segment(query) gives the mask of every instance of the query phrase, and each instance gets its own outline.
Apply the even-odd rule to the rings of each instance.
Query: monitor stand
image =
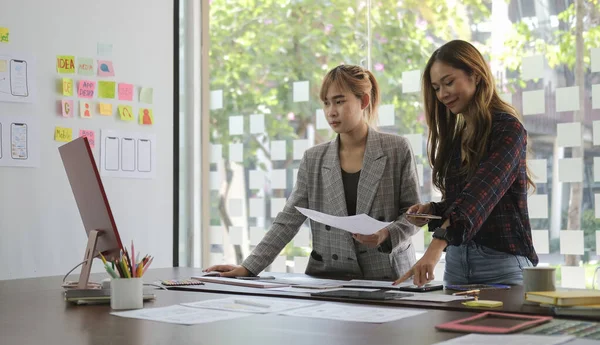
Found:
[[[77,289],[85,289],[89,288],[88,286],[89,278],[94,257],[95,257],[94,253],[96,253],[96,247],[98,239],[102,234],[102,230],[91,230],[88,234],[88,240],[84,256],[84,259],[77,287]]]

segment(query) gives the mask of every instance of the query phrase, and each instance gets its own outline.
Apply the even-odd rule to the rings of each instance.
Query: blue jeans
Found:
[[[448,246],[446,250],[444,280],[446,284],[496,284],[519,285],[523,285],[523,276],[522,271],[523,267],[531,267],[532,265],[528,258],[499,251],[472,242],[459,246]]]

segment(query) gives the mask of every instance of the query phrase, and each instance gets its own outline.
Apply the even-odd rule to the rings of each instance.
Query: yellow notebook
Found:
[[[572,306],[585,305],[600,304],[600,291],[596,290],[578,290],[572,291],[556,291],[534,292],[527,292],[525,295],[525,300],[533,302],[537,302],[542,304],[546,304],[560,306]]]

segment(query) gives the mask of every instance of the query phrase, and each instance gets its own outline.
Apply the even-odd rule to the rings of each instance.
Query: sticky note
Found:
[[[65,117],[73,117],[73,100],[63,100],[61,101],[62,107],[61,105],[62,111],[62,116]]]
[[[232,143],[230,144],[229,145],[229,160],[232,162],[243,162],[243,144],[241,143]]]
[[[538,79],[543,78],[545,64],[543,55],[533,55],[522,58],[521,72],[521,79],[524,80]]]
[[[287,177],[286,170],[284,169],[273,169],[275,170],[271,170],[271,188],[274,189],[286,189],[287,185]]]
[[[548,195],[544,194],[537,194],[528,196],[528,212],[531,219],[548,219]]]
[[[425,249],[425,238],[423,229],[419,229],[419,231],[411,237],[411,240],[415,251],[420,253],[424,253]]]
[[[212,90],[210,93],[210,108],[211,110],[215,110],[223,108],[223,90]]]
[[[128,101],[132,101],[133,99],[133,88],[134,88],[133,84],[123,83],[119,83],[118,86],[118,99],[121,100]]]
[[[270,148],[271,148],[270,152],[271,160],[274,161],[282,160],[286,160],[287,156],[286,149],[286,141],[282,140],[273,140],[275,141],[271,141],[271,143]]]
[[[91,148],[94,148],[95,146],[95,132],[92,130],[79,129],[79,137],[85,137],[87,138]]]
[[[220,226],[210,226],[210,237],[209,235],[210,244],[220,245],[224,243],[223,239],[225,232],[224,228]]]
[[[556,112],[573,111],[577,111],[580,109],[579,96],[579,87],[575,86],[575,87],[556,88]]]
[[[80,106],[80,117],[83,118],[91,118],[92,116],[92,107],[90,102],[85,101],[81,101],[79,102]]]
[[[210,174],[209,178],[210,184],[210,190],[219,190],[221,186],[222,182],[222,175],[217,171],[211,171]]]
[[[102,56],[108,56],[112,55],[113,45],[110,43],[97,43],[97,55]]]
[[[561,274],[561,288],[569,288],[584,289],[586,288],[585,269],[584,267],[564,266],[560,266]]]
[[[560,230],[560,254],[567,255],[584,255],[584,232],[581,230]]]
[[[265,216],[265,203],[264,198],[249,198],[249,216],[255,218],[264,218]]]
[[[140,89],[140,94],[139,98],[140,102],[150,104],[154,103],[153,102],[153,88],[148,88],[144,87]]]
[[[70,78],[63,78],[62,81],[62,92],[63,96],[73,96],[73,80]]]
[[[250,227],[250,245],[258,245],[263,238],[265,234],[266,233],[264,228],[258,227]]]
[[[264,171],[260,170],[250,170],[249,173],[249,188],[252,189],[256,189],[261,190],[264,188],[265,184],[265,175]]]
[[[0,27],[0,43],[8,43],[10,42],[9,37],[9,28],[4,27]]]
[[[594,167],[593,165],[594,177],[594,181],[596,182],[600,182],[600,157],[594,157],[594,162],[593,160]]]
[[[411,71],[406,71],[402,72],[402,93],[413,93],[421,91],[421,70],[413,70]]]
[[[549,231],[547,230],[531,230],[532,235],[532,239],[535,250],[537,254],[549,254]]]
[[[423,154],[423,135],[421,134],[410,134],[402,136],[409,140],[409,142],[412,148],[413,152],[413,154],[419,156]]]
[[[230,244],[235,245],[242,245],[243,241],[243,228],[241,227],[230,227],[229,230],[229,236]]]
[[[241,217],[244,215],[243,200],[241,199],[235,198],[231,198],[233,199],[229,199],[228,206],[228,211],[230,216],[233,217]]]
[[[592,109],[600,109],[600,84],[595,84],[593,85],[592,86]]]
[[[61,74],[71,74],[75,73],[75,57],[73,56],[57,56],[57,72]]]
[[[301,160],[304,154],[304,153],[310,146],[309,140],[305,139],[300,139],[302,140],[294,140],[293,143],[293,159],[296,160]]]
[[[243,116],[230,116],[229,119],[229,135],[242,135],[244,132],[244,121]]]
[[[592,48],[591,51],[591,71],[592,73],[596,72],[600,72],[600,48]]]
[[[254,115],[250,115],[250,133],[253,134],[264,134],[265,132],[265,118],[263,114],[252,114]]]
[[[118,109],[119,115],[121,120],[126,121],[133,121],[134,119],[132,107],[128,105],[118,105]]]
[[[112,104],[108,103],[99,103],[99,114],[105,116],[112,116],[113,113]]]
[[[140,108],[138,117],[140,126],[141,125],[153,125],[154,123],[153,113],[152,109],[146,108]]]
[[[77,72],[79,75],[92,76],[94,75],[93,59],[91,58],[87,58],[79,57],[77,60]]]
[[[378,118],[379,122],[379,126],[394,126],[395,124],[395,112],[394,105],[392,104],[384,104],[386,105],[381,105],[379,108],[379,116]]]
[[[107,77],[114,76],[114,70],[112,61],[104,60],[98,60],[97,65],[98,66],[97,70],[98,76],[103,77]]]
[[[78,84],[78,97],[81,98],[93,98],[95,89],[96,83],[95,81],[87,80],[80,80]]]
[[[271,264],[268,269],[268,272],[280,272],[285,273],[287,272],[286,257],[284,256],[277,256],[273,262]]]
[[[546,159],[532,159],[527,161],[527,165],[532,175],[531,177],[535,183],[547,183],[547,172],[548,168]]]
[[[559,182],[567,183],[574,182],[583,182],[583,158],[566,158],[564,159],[559,159],[558,164],[558,178]]]
[[[529,115],[544,114],[546,109],[545,106],[545,90],[536,90],[534,91],[525,91],[522,93],[523,101],[523,115]]]
[[[310,243],[310,237],[309,239],[310,230],[306,227],[302,226],[299,230],[293,240],[293,246],[296,247],[309,247]]]
[[[279,213],[279,212],[283,211],[287,201],[285,198],[272,198],[271,201],[271,218],[276,218]]]
[[[499,95],[502,100],[507,103],[512,105],[512,94],[510,93],[502,93]]]
[[[222,160],[223,156],[222,155],[222,145],[220,144],[211,144],[211,148],[210,163],[218,163]]]
[[[115,85],[116,83],[112,81],[99,81],[98,84],[98,97],[101,98],[110,99],[114,99],[115,97]]]
[[[5,72],[7,69],[7,60],[0,59],[0,72]]]
[[[315,114],[315,118],[316,128],[318,130],[326,129],[330,129],[329,125],[324,113],[323,109],[317,109]]]
[[[594,194],[594,198],[595,212],[595,218],[600,218],[600,194]]]
[[[293,82],[293,102],[305,102],[309,100],[309,82],[307,81],[301,81],[297,82]]]
[[[305,273],[307,265],[309,260],[308,257],[294,257],[294,262],[293,273]]]
[[[55,128],[54,140],[56,141],[63,142],[70,142],[72,139],[72,128],[56,127]]]
[[[582,144],[582,127],[580,122],[572,122],[570,123],[561,123],[557,124],[557,145],[560,147],[580,147]]]
[[[417,175],[420,187],[423,187],[424,183],[424,165],[422,164],[418,164],[416,165],[417,171]]]

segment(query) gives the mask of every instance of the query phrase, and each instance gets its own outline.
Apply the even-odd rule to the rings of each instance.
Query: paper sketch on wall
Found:
[[[0,116],[0,166],[6,166],[35,167],[39,165],[39,140],[37,124],[31,116]]]
[[[20,56],[0,55],[0,101],[9,102],[25,102],[30,103],[34,102],[34,94],[35,89],[33,83],[35,79],[35,64],[32,58]]]
[[[156,174],[156,135],[148,133],[128,133],[111,130],[101,130],[100,153],[101,176],[132,178],[154,178]]]

